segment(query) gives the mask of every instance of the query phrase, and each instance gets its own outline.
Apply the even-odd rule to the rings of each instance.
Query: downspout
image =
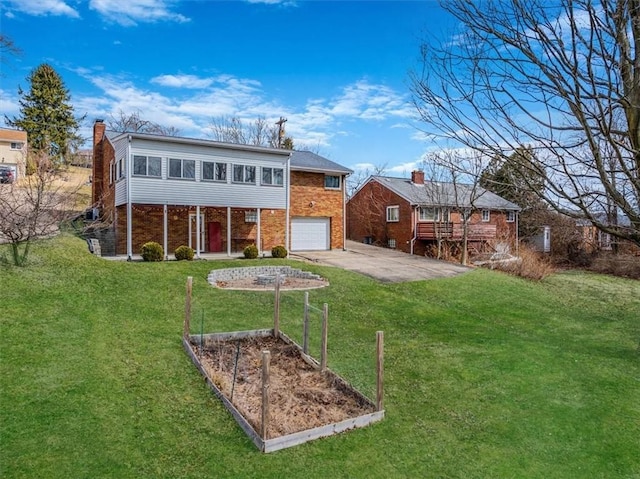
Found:
[[[344,175],[342,184],[343,194],[343,208],[342,212],[343,226],[343,251],[346,251],[346,215],[346,184],[347,176],[349,175]]]
[[[515,229],[516,241],[516,245],[515,243],[516,251],[516,257],[520,256],[519,255],[519,211],[515,211],[516,217]]]
[[[132,139],[131,135],[128,135],[128,139],[126,159],[126,169],[125,167],[126,175],[127,201],[127,257],[128,261],[132,261],[132,213],[131,194],[130,169],[131,143]]]
[[[287,181],[285,193],[286,198],[285,229],[285,243],[287,246],[287,257],[289,257],[289,253],[291,248],[290,242],[290,199],[291,177],[291,170],[290,166],[291,152],[287,158],[286,171],[287,169],[287,176],[286,174]]]
[[[410,241],[410,254],[413,255],[414,253],[414,244],[417,239],[417,221],[418,213],[417,215],[418,207],[416,205],[413,211],[413,236],[411,240]]]

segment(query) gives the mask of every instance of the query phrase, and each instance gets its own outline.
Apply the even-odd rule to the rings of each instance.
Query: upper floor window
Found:
[[[241,183],[256,184],[256,166],[241,165],[233,164],[233,183]]]
[[[341,187],[341,177],[337,175],[325,175],[324,180],[324,187],[328,189],[340,189]]]
[[[13,150],[20,150],[23,148],[24,144],[23,142],[11,142],[10,149]]]
[[[387,207],[386,212],[387,222],[398,222],[399,220],[399,206],[391,206]]]
[[[117,161],[116,166],[116,172],[115,176],[116,180],[117,181],[124,177],[124,158],[122,158]]]
[[[489,222],[490,220],[490,210],[486,209],[483,209],[481,213],[482,217],[482,222]]]
[[[190,160],[178,159],[170,158],[169,161],[169,177],[172,178],[195,179],[195,160]]]
[[[509,210],[506,213],[506,221],[509,222],[515,222],[515,218],[516,216],[515,211]]]
[[[133,174],[138,176],[161,177],[162,174],[161,169],[162,161],[160,157],[143,156],[139,155],[134,155],[133,160]]]
[[[449,214],[449,210],[445,208],[427,207],[419,207],[419,220],[425,222],[441,222],[439,221],[448,222],[450,219]]]
[[[202,179],[206,180],[224,182],[226,182],[227,178],[227,164],[225,163],[204,161],[202,164]]]
[[[284,169],[280,168],[262,167],[262,175],[261,184],[264,185],[283,186],[283,181]]]

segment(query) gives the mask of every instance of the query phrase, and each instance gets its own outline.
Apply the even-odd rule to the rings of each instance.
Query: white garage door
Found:
[[[291,251],[318,250],[329,250],[330,222],[329,218],[319,217],[296,217],[292,219],[291,231],[292,241]]]

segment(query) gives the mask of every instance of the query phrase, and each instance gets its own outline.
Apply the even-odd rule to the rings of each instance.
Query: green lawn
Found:
[[[194,276],[193,332],[267,328],[272,324],[272,296],[266,293],[215,290],[205,283],[209,269],[266,262],[284,264],[275,260],[147,263],[110,262],[88,255],[84,241],[67,236],[36,245],[27,268],[0,267],[0,378],[0,478],[290,477],[321,478],[345,477],[640,478],[640,282],[582,273],[557,274],[538,284],[483,269],[451,279],[384,285],[360,275],[329,267],[301,265],[328,278],[332,286],[310,292],[313,305],[330,304],[329,366],[370,396],[374,396],[375,330],[385,331],[386,418],[373,426],[267,455],[259,453],[206,386],[182,349],[181,340],[186,276]],[[299,341],[302,292],[284,293],[282,329]]]

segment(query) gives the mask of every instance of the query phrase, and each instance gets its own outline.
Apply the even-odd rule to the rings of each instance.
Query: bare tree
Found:
[[[363,169],[359,169],[347,178],[347,197],[351,197],[371,176],[379,176],[384,175],[388,167],[387,163],[384,163]]]
[[[69,185],[53,170],[53,164],[48,156],[40,152],[30,159],[31,164],[35,166],[35,171],[18,182],[3,185],[0,189],[0,242],[10,242],[13,263],[17,266],[25,265],[31,245],[35,239],[48,236],[56,232],[61,221],[68,219],[74,214],[77,193],[81,185]]]
[[[571,217],[587,219],[602,231],[640,245],[640,51],[640,0],[560,0],[551,3],[546,0],[484,1],[448,0],[442,6],[459,21],[462,33],[445,46],[422,45],[424,71],[411,75],[414,101],[427,133],[450,141],[444,147],[466,147],[486,157],[507,159],[523,144],[531,145],[540,163],[538,174],[545,178],[545,188],[540,195],[552,208]],[[622,221],[611,221],[612,210]]]
[[[271,126],[262,116],[247,124],[237,117],[223,117],[214,118],[210,126],[214,140],[228,143],[254,145],[255,146],[266,146],[274,148],[278,148],[278,128],[275,124]]]
[[[107,129],[118,132],[146,133],[167,136],[177,136],[181,133],[178,128],[172,126],[168,127],[143,119],[139,110],[132,113],[126,113],[120,109],[117,114],[111,115],[107,122]]]

